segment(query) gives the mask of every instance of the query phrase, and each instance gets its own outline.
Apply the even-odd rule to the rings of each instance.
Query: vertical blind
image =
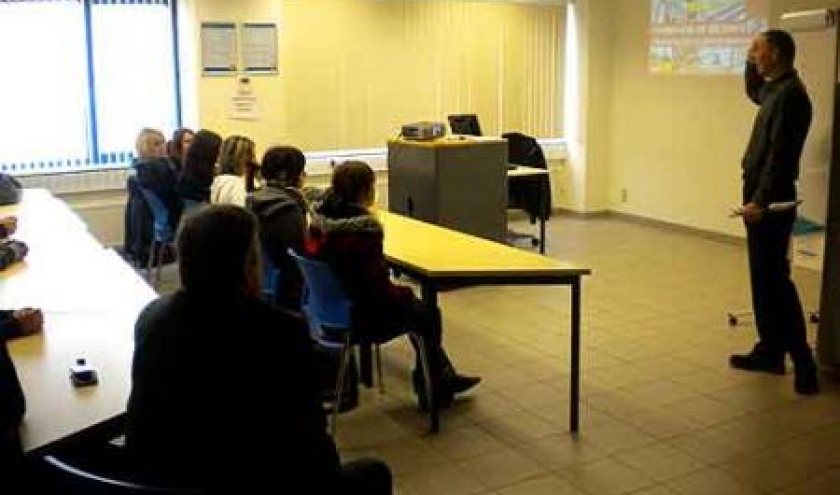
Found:
[[[163,0],[18,0],[0,2],[0,63],[5,73],[0,85],[0,171],[15,174],[51,173],[126,164],[132,157],[135,137],[142,126],[170,130],[178,125],[177,94],[172,2]]]
[[[476,113],[486,134],[497,134],[507,131],[519,131],[539,137],[562,137],[564,52],[565,48],[565,5],[449,0],[420,1],[408,0],[379,1],[363,0],[288,0],[283,3],[284,28],[280,45],[288,139],[307,149],[362,148],[382,146],[387,137],[396,135],[402,124],[422,120],[444,120],[452,113]]]

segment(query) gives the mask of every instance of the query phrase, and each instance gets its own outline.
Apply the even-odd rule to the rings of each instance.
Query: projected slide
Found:
[[[649,68],[652,72],[667,74],[721,74],[742,72],[748,46],[753,36],[766,28],[769,14],[768,0],[651,0]]]

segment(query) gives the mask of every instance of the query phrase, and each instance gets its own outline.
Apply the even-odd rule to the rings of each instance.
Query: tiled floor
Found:
[[[725,316],[728,310],[749,307],[744,246],[609,218],[583,219],[560,217],[549,223],[549,255],[590,267],[594,274],[583,283],[582,428],[577,438],[567,433],[569,289],[550,287],[482,287],[452,291],[442,295],[446,347],[460,369],[484,377],[479,389],[442,414],[442,432],[430,437],[425,416],[417,411],[407,377],[413,356],[405,342],[395,341],[384,348],[387,394],[364,390],[360,408],[340,417],[338,439],[343,456],[373,455],[387,460],[395,472],[398,494],[559,494],[720,495],[751,494],[819,495],[840,493],[840,385],[823,380],[823,394],[814,398],[799,398],[792,391],[792,372],[785,377],[751,374],[727,369],[727,355],[750,348],[755,335],[750,320],[730,329]],[[796,278],[806,308],[814,308],[818,298],[819,275],[797,269]]]
[[[840,384],[823,379],[821,396],[804,399],[793,394],[792,373],[785,377],[735,372],[727,367],[728,354],[750,349],[755,335],[750,320],[733,329],[727,325],[726,312],[749,307],[745,247],[672,230],[635,224],[609,217],[582,219],[563,216],[553,218],[548,229],[548,255],[592,268],[594,274],[585,280],[583,293],[582,422],[579,436],[568,434],[569,289],[554,287],[480,287],[447,292],[441,296],[447,349],[460,370],[484,377],[478,389],[442,414],[442,432],[429,436],[426,416],[418,411],[408,380],[414,354],[403,339],[382,347],[387,394],[363,389],[360,408],[339,418],[338,443],[345,458],[371,454],[387,461],[395,473],[398,494],[607,495],[617,494],[656,495],[840,495]],[[794,274],[806,309],[816,308],[820,279],[815,272],[797,269]],[[816,328],[809,325],[811,342]]]

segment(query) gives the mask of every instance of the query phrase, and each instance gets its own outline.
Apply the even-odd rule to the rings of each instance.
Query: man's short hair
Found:
[[[178,237],[178,248],[179,268],[182,286],[189,292],[220,293],[234,293],[246,288],[248,267],[256,253],[257,224],[253,215],[242,207],[231,205],[211,205],[186,218]]]
[[[778,50],[779,57],[782,62],[790,64],[793,64],[795,59],[796,51],[795,43],[792,36],[786,31],[778,29],[773,29],[762,32],[762,34],[770,46]]]
[[[143,158],[148,158],[157,157],[155,153],[155,141],[160,141],[161,143],[165,143],[165,138],[162,132],[156,129],[150,128],[142,128],[136,139],[135,147],[138,157]]]
[[[281,182],[279,183],[290,185],[300,177],[304,169],[306,161],[304,154],[298,149],[294,147],[284,146],[275,146],[267,150],[263,158],[261,165],[261,172],[265,180]]]

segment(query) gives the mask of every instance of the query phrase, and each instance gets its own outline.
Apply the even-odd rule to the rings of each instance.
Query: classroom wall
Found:
[[[606,180],[595,180],[591,187],[602,187],[608,197],[606,208],[617,211],[701,229],[740,236],[744,234],[741,223],[726,216],[732,207],[740,202],[740,161],[757,108],[744,97],[741,77],[737,75],[713,76],[671,76],[650,74],[647,69],[647,34],[650,0],[589,0],[613,5],[611,97],[607,99],[611,120],[603,136],[610,151],[590,167],[600,167],[603,159],[609,164]],[[836,0],[771,0],[771,27],[780,14],[791,11],[840,5]]]
[[[397,134],[402,124],[422,120],[443,120],[448,113],[477,113],[486,135],[516,129],[542,138],[562,135],[562,87],[564,7],[557,5],[533,5],[496,2],[455,1],[441,2],[349,0],[237,0],[184,0],[183,9],[186,60],[193,64],[186,85],[195,92],[194,126],[209,127],[223,134],[241,133],[253,137],[261,149],[275,143],[293,143],[307,151],[347,148],[384,147],[386,139]],[[235,77],[201,77],[198,71],[199,34],[201,21],[274,22],[278,25],[280,72],[276,75],[251,76],[253,91],[257,98],[261,119],[254,121],[229,119],[230,98],[237,88]]]

